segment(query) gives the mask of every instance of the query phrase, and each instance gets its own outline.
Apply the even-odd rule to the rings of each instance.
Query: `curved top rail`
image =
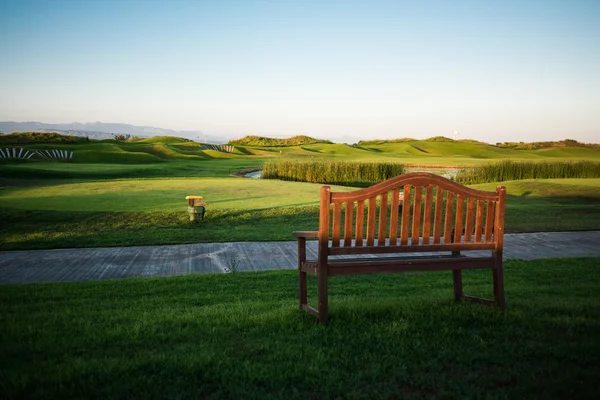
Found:
[[[424,187],[431,185],[436,185],[446,190],[478,200],[498,200],[498,192],[490,192],[469,188],[444,177],[434,174],[426,172],[413,172],[394,177],[367,188],[348,192],[331,192],[331,202],[357,201],[361,201],[406,185],[410,185]]]

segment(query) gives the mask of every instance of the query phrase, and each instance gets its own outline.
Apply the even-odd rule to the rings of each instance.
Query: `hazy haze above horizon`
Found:
[[[337,141],[451,136],[458,130],[458,139],[474,139],[487,142],[560,140],[568,138],[586,142],[600,142],[600,0],[542,1],[185,1],[7,0],[0,4],[0,120],[49,122],[113,122],[185,130],[199,130],[208,135],[234,138],[252,134],[278,138],[300,134]]]

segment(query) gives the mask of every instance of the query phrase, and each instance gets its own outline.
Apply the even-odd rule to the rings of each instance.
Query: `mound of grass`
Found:
[[[153,137],[141,139],[138,139],[137,142],[146,143],[159,143],[178,144],[191,142],[195,142],[193,140],[181,137],[171,136],[153,136]]]
[[[596,289],[600,259],[556,259],[527,262],[514,260],[505,262],[507,310],[503,312],[477,304],[452,303],[452,278],[447,272],[339,277],[330,281],[331,323],[324,327],[297,309],[296,274],[292,271],[204,275],[164,278],[144,278],[68,284],[29,284],[0,286],[0,377],[3,395],[9,398],[97,398],[126,399],[199,398],[222,399],[306,399],[347,398],[358,399],[421,398],[554,399],[596,399],[600,394],[597,378],[600,374],[600,292]],[[482,271],[464,273],[465,289],[476,295],[490,295],[490,276]]]
[[[600,144],[594,143],[582,143],[575,140],[570,139],[566,139],[561,141],[533,142],[526,143],[524,142],[510,142],[496,143],[496,146],[504,148],[509,148],[519,150],[533,150],[538,149],[557,148],[572,147],[583,148],[587,148],[596,150],[600,150]]]
[[[327,143],[331,144],[331,142],[326,140],[321,140],[302,135],[298,135],[287,139],[279,139],[256,136],[247,136],[243,138],[229,141],[229,145],[249,146],[260,147],[277,147],[296,146],[320,143]]]
[[[416,139],[410,138],[398,138],[400,139],[379,140],[362,140],[358,142],[358,146],[363,146],[376,145],[390,143],[400,143],[416,141]]]
[[[0,144],[17,144],[22,145],[22,144],[45,143],[86,143],[90,141],[87,137],[83,137],[68,135],[64,135],[53,132],[14,132],[16,133],[4,134],[0,134]]]
[[[454,139],[449,138],[442,136],[437,136],[426,139],[425,140],[425,141],[434,142],[454,142]]]

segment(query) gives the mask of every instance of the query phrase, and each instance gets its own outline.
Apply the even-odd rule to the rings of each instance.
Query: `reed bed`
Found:
[[[327,161],[268,161],[264,163],[262,179],[277,179],[289,181],[293,181],[328,184],[349,185],[363,186],[383,181],[398,175],[404,174],[406,170],[404,166],[400,164],[390,163],[370,163]]]
[[[554,179],[577,178],[600,178],[600,162],[583,161],[569,162],[516,162],[507,160],[498,163],[490,164],[469,168],[464,168],[459,171],[455,179],[458,182],[465,184],[474,184],[529,179]]]

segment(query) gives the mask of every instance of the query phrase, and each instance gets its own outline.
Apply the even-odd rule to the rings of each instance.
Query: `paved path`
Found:
[[[218,243],[158,246],[14,251],[0,252],[0,283],[52,282],[81,281],[150,276],[166,276],[196,273],[226,273],[232,270],[245,271],[296,269],[296,241],[288,242],[250,242]],[[567,232],[516,234],[505,234],[504,258],[534,259],[539,258],[600,256],[600,230],[586,232]],[[307,250],[309,258],[316,258],[316,241],[309,241]]]

